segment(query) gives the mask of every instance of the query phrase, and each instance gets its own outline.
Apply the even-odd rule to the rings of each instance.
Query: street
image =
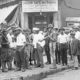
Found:
[[[44,79],[42,80],[79,80],[80,78],[80,68],[79,70],[75,70],[69,69],[70,70],[66,70],[62,72],[60,72],[56,74],[50,75],[48,76]]]

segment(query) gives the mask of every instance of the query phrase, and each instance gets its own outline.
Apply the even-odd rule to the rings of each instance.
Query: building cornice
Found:
[[[21,0],[0,0],[0,8],[4,8],[12,5],[18,4]]]

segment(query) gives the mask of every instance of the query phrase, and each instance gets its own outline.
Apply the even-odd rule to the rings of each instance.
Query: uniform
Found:
[[[12,68],[12,63],[14,56],[16,46],[14,40],[13,42],[14,35],[9,33],[8,32],[7,36],[9,43],[9,50],[10,62],[8,63],[10,67],[10,71]]]
[[[38,36],[38,34],[33,34],[33,43],[32,43],[34,47],[33,52],[33,57],[35,66],[37,63],[36,63],[38,51],[37,48]]]
[[[16,40],[16,46],[17,48],[15,57],[16,61],[17,69],[15,70],[20,70],[24,71],[25,67],[25,63],[26,55],[24,51],[24,47],[26,40],[26,39],[25,35],[21,32],[17,35]]]
[[[71,43],[71,54],[73,55],[74,63],[74,67],[76,68],[77,67],[78,69],[78,62],[79,64],[78,60],[78,56],[80,56],[80,41],[74,38]]]
[[[58,57],[57,59],[58,54],[57,56],[57,50],[56,52],[57,48],[56,50],[57,46],[56,48],[57,40],[57,34],[54,30],[50,35],[50,40],[51,38],[50,42],[51,40],[50,44],[51,42],[50,53],[53,60],[53,65],[55,63],[55,59],[57,62]],[[56,63],[55,66],[53,67],[56,67]],[[56,55],[56,56],[55,57],[55,55]]]
[[[39,31],[38,36],[38,38],[37,48],[38,52],[37,61],[39,63],[37,63],[42,69],[44,67],[43,58],[43,51],[45,43],[45,41],[42,39],[44,39],[44,36],[42,31]],[[44,41],[40,41],[41,40],[43,40]]]
[[[77,31],[75,34],[75,38],[80,41],[80,31]],[[78,55],[78,60],[80,65],[80,55]]]
[[[63,34],[59,34],[58,37],[59,48],[61,56],[62,63],[63,65],[67,65],[67,36],[64,32]]]
[[[1,61],[2,71],[5,72],[7,70],[6,65],[7,64],[9,63],[11,57],[10,57],[8,53],[9,53],[9,45],[8,40],[6,35],[6,31],[5,30],[2,32],[1,45],[1,57],[0,55]],[[8,68],[9,70],[9,66],[8,64]]]
[[[50,40],[51,39],[47,38],[45,40],[45,46],[44,46],[46,57],[47,55],[47,63],[50,64],[51,64],[51,60],[50,49],[49,42],[50,44]],[[45,37],[46,37],[46,36],[45,35]]]

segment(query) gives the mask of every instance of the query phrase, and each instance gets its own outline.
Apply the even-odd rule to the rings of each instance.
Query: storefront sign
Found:
[[[30,0],[32,1],[28,0],[30,1],[23,1],[22,4],[22,11],[25,12],[51,12],[58,11],[58,0]]]

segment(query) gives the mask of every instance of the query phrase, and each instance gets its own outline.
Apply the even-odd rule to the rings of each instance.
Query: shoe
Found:
[[[8,70],[14,70],[12,68],[8,68]]]
[[[50,63],[48,62],[44,63],[48,65]]]
[[[52,67],[49,69],[57,69],[57,67]]]
[[[2,69],[2,72],[8,72],[8,69]]]
[[[36,68],[42,66],[40,64],[35,66]]]
[[[21,71],[24,72],[27,70],[23,68],[22,67]]]
[[[41,65],[40,68],[44,68],[44,65]]]
[[[75,70],[78,70],[78,67],[75,67]]]
[[[20,68],[16,68],[15,71],[20,71],[21,69]]]
[[[32,70],[32,68],[31,67],[27,67],[28,70]]]

